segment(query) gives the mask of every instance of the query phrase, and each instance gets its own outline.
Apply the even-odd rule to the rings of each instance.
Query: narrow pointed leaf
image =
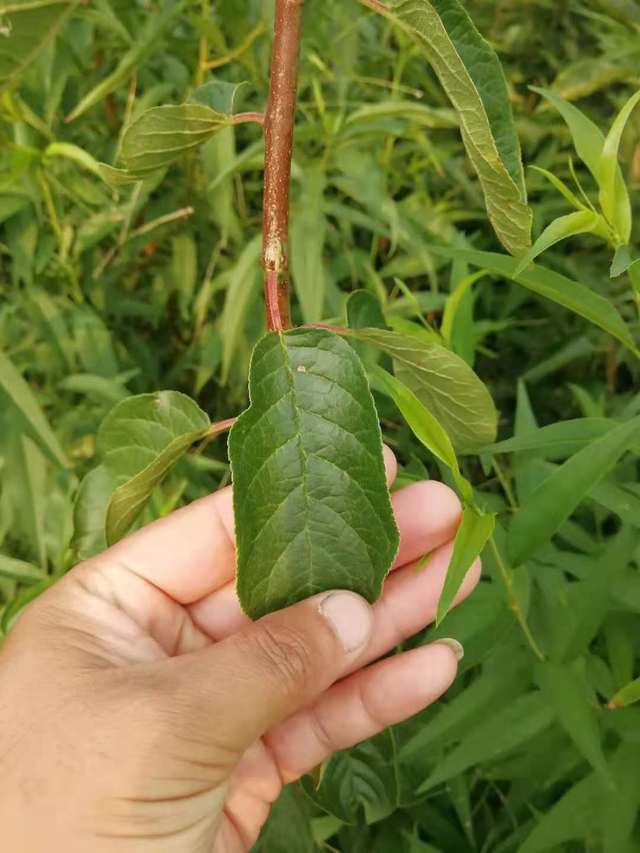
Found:
[[[553,713],[538,691],[518,696],[513,702],[485,719],[479,720],[451,751],[439,761],[430,777],[419,787],[418,792],[425,792],[455,776],[472,766],[496,759],[525,743],[539,734],[552,723]]]
[[[520,275],[516,275],[518,261],[501,254],[471,250],[429,245],[429,249],[436,254],[449,258],[465,260],[473,266],[483,267],[563,306],[588,320],[613,336],[634,352],[638,352],[628,327],[612,303],[589,288],[569,278],[544,267],[534,264]]]
[[[497,429],[497,411],[487,388],[464,360],[441,345],[415,337],[379,329],[346,330],[348,335],[378,348],[392,357],[397,378],[410,389],[446,431],[455,449],[460,452],[472,453],[486,441],[494,441]]]
[[[163,391],[129,398],[116,405],[103,421],[97,436],[97,447],[103,458],[105,467],[114,479],[116,488],[110,499],[106,516],[106,544],[111,544],[124,536],[144,507],[150,495],[166,473],[194,442],[202,438],[210,428],[210,419],[190,398],[176,391]]]
[[[592,442],[555,470],[529,497],[526,503],[515,516],[510,528],[507,541],[510,559],[516,565],[522,563],[550,539],[564,521],[568,519],[579,504],[616,463],[637,439],[640,432],[640,416],[614,428],[601,438]]]
[[[565,458],[572,455],[596,439],[608,434],[616,425],[615,421],[604,418],[583,418],[557,422],[544,427],[530,429],[525,433],[482,448],[481,453],[500,454],[538,451],[547,459]]]
[[[616,693],[610,700],[609,705],[610,709],[622,708],[640,701],[640,677],[627,684]]]
[[[559,217],[551,223],[543,232],[532,247],[520,261],[514,272],[515,277],[519,275],[541,254],[549,248],[563,240],[576,235],[586,233],[592,233],[597,230],[599,226],[605,224],[600,216],[590,211],[579,211]]]
[[[28,562],[10,557],[0,553],[0,577],[8,578],[24,584],[31,584],[39,582],[46,578],[46,576],[42,569]]]
[[[353,348],[334,333],[316,329],[300,329],[282,334],[269,333],[258,342],[252,357],[249,382],[251,405],[233,426],[228,441],[233,478],[238,560],[237,585],[241,606],[254,619],[326,589],[342,588],[355,591],[374,602],[398,549],[398,534],[393,517],[385,475],[380,427],[364,370]]]
[[[0,350],[0,395],[3,391],[10,403],[19,411],[25,422],[30,433],[50,459],[62,467],[68,467],[68,462],[58,440],[26,381],[7,355]]]
[[[468,506],[464,509],[461,523],[456,534],[453,552],[438,605],[437,625],[445,618],[466,575],[475,560],[481,553],[493,532],[495,525],[495,518],[493,514],[480,512],[472,506]]]
[[[554,709],[559,722],[587,760],[607,781],[611,781],[601,743],[601,734],[595,705],[591,705],[586,682],[580,678],[573,667],[549,661],[537,665],[536,670],[537,680],[550,705]]]
[[[627,189],[624,180],[621,185],[618,179],[620,170],[618,160],[619,150],[623,132],[632,113],[640,101],[640,90],[629,99],[616,118],[605,140],[599,164],[599,180],[600,192],[599,197],[603,212],[616,231],[622,243],[628,244],[631,234],[631,205]]]
[[[390,7],[388,17],[403,28],[422,48],[459,115],[463,140],[469,156],[482,184],[489,217],[500,240],[512,254],[521,254],[529,247],[532,214],[527,204],[519,143],[513,122],[505,78],[496,54],[476,29],[464,6],[457,0],[400,0]]]
[[[414,434],[434,455],[450,468],[455,482],[463,497],[467,500],[471,500],[472,495],[471,487],[461,473],[456,455],[448,435],[437,419],[422,403],[413,392],[413,391],[392,375],[376,365],[371,370],[372,374],[393,400]]]
[[[169,4],[159,12],[149,15],[145,25],[131,48],[122,56],[115,69],[102,81],[85,95],[65,120],[70,123],[103,99],[125,81],[147,56],[162,45],[161,37],[165,29],[181,11],[183,6],[182,0],[178,0]]]

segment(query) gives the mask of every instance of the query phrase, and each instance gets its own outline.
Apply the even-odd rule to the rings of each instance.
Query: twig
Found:
[[[207,60],[202,63],[202,69],[211,70],[222,66],[236,59],[247,51],[251,46],[257,37],[263,33],[265,29],[264,24],[260,23],[254,30],[249,33],[239,46],[235,48],[222,57],[211,60]]]
[[[385,14],[389,12],[389,8],[383,3],[378,0],[360,0],[361,3],[371,9],[381,14]]]
[[[294,122],[303,0],[276,0],[274,38],[270,77],[269,99],[265,119],[265,158],[263,224],[263,266],[265,274],[265,298],[268,328],[272,331],[281,331],[290,327],[288,271],[288,245],[289,195]]]
[[[537,642],[533,636],[517,599],[513,590],[513,576],[503,560],[493,536],[488,540],[502,579],[505,586],[508,606],[514,614],[531,649],[539,660],[544,661],[545,657]]]

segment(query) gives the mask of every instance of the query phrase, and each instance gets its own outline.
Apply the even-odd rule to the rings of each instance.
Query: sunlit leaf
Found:
[[[559,217],[548,226],[521,260],[514,272],[515,277],[521,274],[538,256],[557,243],[570,237],[585,233],[595,233],[607,228],[601,216],[591,211],[579,211]]]
[[[623,132],[632,113],[640,101],[640,90],[628,100],[616,118],[605,140],[599,165],[599,171],[600,201],[604,214],[616,230],[620,242],[624,245],[628,244],[631,234],[631,205],[626,187],[623,182],[622,188],[618,180],[619,170],[618,155]]]
[[[438,605],[437,624],[445,618],[464,579],[475,559],[481,554],[495,527],[495,515],[479,512],[476,508],[469,506],[464,508],[462,520],[455,537],[453,552]]]

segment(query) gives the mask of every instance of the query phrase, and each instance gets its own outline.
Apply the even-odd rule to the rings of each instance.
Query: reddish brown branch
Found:
[[[379,13],[384,14],[389,12],[389,8],[380,0],[360,0],[361,3],[374,11]]]
[[[290,327],[288,268],[288,242],[289,194],[293,137],[303,0],[276,0],[274,38],[271,66],[269,99],[265,119],[265,161],[263,227],[263,266],[265,273],[265,295],[268,328],[273,331],[281,331]]]
[[[232,116],[232,120],[233,124],[249,123],[254,122],[263,125],[265,120],[265,116],[264,113],[258,112],[247,112],[243,113],[239,113]]]

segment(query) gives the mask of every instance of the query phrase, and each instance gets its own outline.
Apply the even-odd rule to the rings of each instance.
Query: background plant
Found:
[[[423,850],[636,850],[638,708],[605,709],[636,698],[638,618],[638,426],[637,309],[629,270],[609,279],[614,246],[587,233],[551,248],[538,269],[529,267],[512,282],[519,262],[504,255],[486,218],[482,193],[460,141],[455,113],[414,42],[376,15],[344,2],[313,3],[307,4],[293,173],[292,250],[295,322],[357,322],[381,304],[388,327],[431,341],[434,329],[488,385],[500,414],[500,443],[461,458],[461,475],[473,485],[476,502],[499,517],[494,546],[485,551],[485,580],[475,596],[436,630],[462,639],[468,650],[459,684],[437,708],[330,762],[319,779],[286,792],[261,843],[262,849]],[[182,412],[197,451],[184,454],[152,493],[139,521],[149,520],[228,481],[227,453],[209,425],[243,410],[249,354],[265,326],[259,303],[262,140],[256,124],[233,124],[168,166],[168,173],[114,192],[101,180],[99,163],[116,164],[125,142],[123,130],[152,106],[185,103],[208,80],[245,85],[234,95],[244,113],[262,110],[267,90],[272,12],[269,3],[233,1],[215,4],[53,4],[16,15],[0,9],[16,35],[42,33],[42,49],[2,60],[2,218],[0,563],[4,624],[55,575],[104,544],[103,496],[112,497],[119,464],[103,467],[112,447],[105,415],[126,397],[172,387],[198,400]],[[574,173],[591,205],[599,209],[598,185],[576,156],[565,120],[529,86],[548,88],[579,107],[605,134],[636,89],[639,11],[633,2],[477,2],[467,4],[479,28],[498,47],[508,78],[526,163],[555,175],[589,208],[574,181]],[[450,467],[418,441],[380,386],[376,395],[386,438],[402,461],[401,483],[430,473],[453,482]],[[549,222],[567,214],[568,202],[538,171],[526,172],[537,237]],[[632,113],[621,142],[621,171],[633,203],[639,181],[638,113]],[[129,481],[137,449],[120,459]]]

